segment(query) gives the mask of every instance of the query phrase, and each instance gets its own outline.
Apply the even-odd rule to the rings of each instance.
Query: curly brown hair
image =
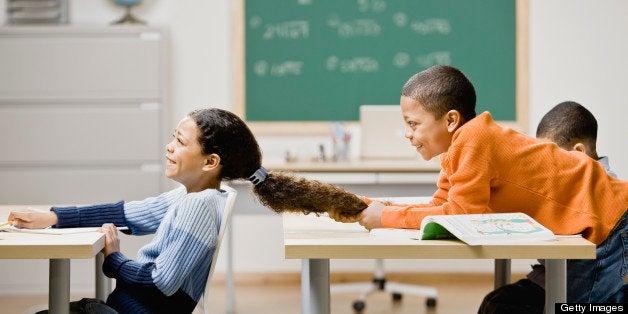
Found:
[[[351,218],[356,216],[366,208],[367,204],[360,198],[354,194],[348,192],[338,186],[313,180],[309,180],[290,173],[278,172],[269,172],[267,179],[260,184],[254,186],[254,191],[263,205],[264,205],[279,213],[286,212],[307,213],[315,213],[319,214],[325,212],[345,218]]]
[[[254,186],[254,192],[263,204],[278,213],[286,212],[311,213],[321,213],[328,212],[336,217],[351,218],[355,217],[368,206],[363,200],[337,186],[303,178],[289,173],[270,172],[264,181]],[[247,179],[261,167],[262,158],[258,143],[247,125],[236,115],[228,111],[216,108],[209,108],[192,111],[189,115],[199,127],[200,133],[198,140],[202,147],[205,154],[216,154],[220,156],[221,169],[220,178],[226,180]]]

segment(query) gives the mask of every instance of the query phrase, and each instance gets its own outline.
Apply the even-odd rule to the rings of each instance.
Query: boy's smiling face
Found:
[[[406,128],[404,136],[409,139],[411,143],[424,160],[429,160],[447,151],[451,143],[453,132],[456,128],[458,121],[452,121],[451,113],[457,114],[457,111],[452,110],[436,120],[434,115],[425,110],[418,100],[408,97],[402,96],[400,102],[402,114],[406,125]]]

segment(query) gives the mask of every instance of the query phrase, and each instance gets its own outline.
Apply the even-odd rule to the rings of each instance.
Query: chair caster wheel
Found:
[[[437,302],[435,298],[428,298],[426,301],[426,306],[430,308],[431,308],[435,307]]]
[[[353,309],[357,312],[362,312],[364,310],[365,306],[365,302],[364,301],[356,300],[358,301],[354,301],[352,307],[353,305]]]
[[[393,293],[392,292],[392,297],[393,301],[398,302],[402,300],[402,294],[400,293],[395,293],[397,292]]]

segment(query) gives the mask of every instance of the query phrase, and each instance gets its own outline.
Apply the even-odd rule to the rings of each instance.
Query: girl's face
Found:
[[[451,143],[453,131],[451,131],[446,114],[438,120],[430,113],[425,110],[416,99],[402,96],[400,103],[404,120],[406,124],[406,128],[404,136],[409,139],[411,143],[424,160],[429,160],[447,151]]]
[[[169,178],[181,183],[187,188],[188,192],[197,192],[208,188],[208,182],[216,180],[215,175],[213,179],[209,177],[212,173],[207,171],[209,165],[213,164],[211,159],[216,155],[206,155],[202,152],[202,148],[198,140],[200,135],[200,131],[194,120],[190,117],[186,117],[180,121],[173,135],[172,141],[166,145],[166,168],[165,175]]]

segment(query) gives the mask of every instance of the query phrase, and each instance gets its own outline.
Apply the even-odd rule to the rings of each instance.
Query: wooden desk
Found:
[[[70,291],[70,259],[85,259],[92,258],[98,255],[96,269],[96,279],[97,297],[102,297],[103,277],[102,272],[97,269],[102,263],[102,254],[98,253],[104,248],[105,242],[104,234],[95,232],[63,235],[52,235],[9,232],[0,232],[0,259],[49,259],[49,313],[69,313]],[[0,221],[5,222],[10,210],[15,210],[28,206],[0,206]],[[39,208],[49,208],[49,206],[32,206]]]
[[[440,166],[438,161],[424,162],[418,155],[416,159],[381,160],[338,162],[293,162],[289,163],[281,162],[265,162],[263,166],[272,171],[284,171],[295,172],[299,175],[307,178],[341,186],[350,192],[371,197],[382,197],[432,195],[436,189]],[[261,205],[257,198],[252,192],[252,183],[243,181],[235,181],[232,185],[238,192],[233,215],[276,215],[273,211]],[[227,297],[226,306],[228,314],[235,311],[235,283],[233,279],[233,248],[234,228],[228,228],[226,240],[226,252],[227,258],[226,277]],[[274,243],[267,243],[266,245],[277,245]]]
[[[283,214],[285,259],[302,259],[302,314],[330,314],[329,259],[513,259],[546,258],[546,313],[554,313],[554,302],[566,302],[566,259],[595,259],[595,244],[579,237],[563,237],[556,241],[527,244],[499,245],[469,246],[457,240],[434,240],[424,241],[396,238],[372,236],[363,228],[356,224],[343,224],[324,217]]]

